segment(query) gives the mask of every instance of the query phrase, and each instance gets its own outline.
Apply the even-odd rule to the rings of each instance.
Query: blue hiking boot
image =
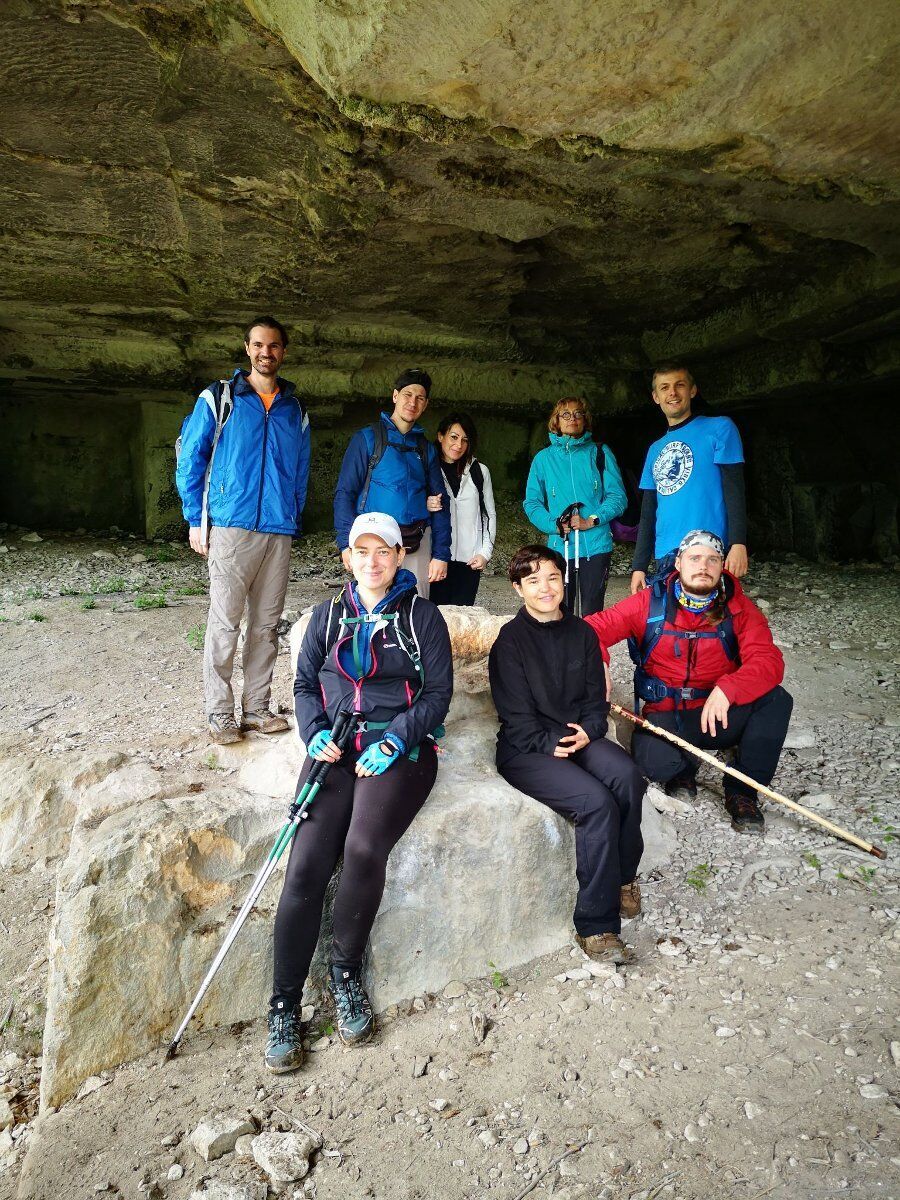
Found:
[[[341,1041],[346,1045],[359,1045],[369,1040],[374,1030],[374,1018],[370,1002],[362,984],[362,972],[360,967],[350,969],[332,966],[330,970],[330,990],[334,999],[337,1023],[337,1031]]]
[[[302,1034],[299,1007],[289,1005],[282,1001],[278,1001],[275,1007],[271,1008],[268,1015],[268,1037],[265,1055],[265,1065],[272,1073],[286,1073],[296,1070],[302,1065],[303,1059]]]

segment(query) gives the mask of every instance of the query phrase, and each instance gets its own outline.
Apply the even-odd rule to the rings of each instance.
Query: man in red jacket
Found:
[[[708,751],[736,747],[735,767],[762,784],[769,784],[776,770],[794,702],[781,685],[785,665],[764,615],[746,596],[736,578],[724,570],[724,547],[717,534],[695,529],[682,538],[673,572],[668,578],[586,618],[599,639],[605,662],[609,662],[608,648],[626,638],[635,664],[635,703],[644,700],[644,714],[657,725]],[[637,729],[632,742],[632,756],[647,778],[665,784],[669,793],[681,787],[696,795],[696,765],[687,752],[658,736]],[[725,807],[737,832],[763,832],[764,822],[755,790],[730,776],[725,776]]]

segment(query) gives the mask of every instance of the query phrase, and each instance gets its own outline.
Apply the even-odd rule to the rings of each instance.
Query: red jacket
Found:
[[[744,593],[739,581],[725,572],[727,602],[739,651],[739,661],[730,661],[719,639],[705,639],[694,642],[696,652],[687,678],[687,643],[671,637],[660,637],[645,664],[645,670],[669,686],[708,689],[718,686],[733,705],[751,703],[782,682],[784,674],[784,657],[775,645],[766,617]],[[644,589],[605,610],[584,618],[597,635],[605,662],[609,662],[608,648],[631,636],[640,644],[644,636],[651,598],[650,589]],[[689,630],[708,628],[704,614],[692,614],[676,604],[675,623],[667,621],[665,627]],[[676,707],[673,699],[667,698],[659,702],[645,704],[645,711],[668,711]],[[701,707],[706,701],[698,698],[685,702],[688,708]],[[680,659],[674,652],[677,641],[681,648]]]

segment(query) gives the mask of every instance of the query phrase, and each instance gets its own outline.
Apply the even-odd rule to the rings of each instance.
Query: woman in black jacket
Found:
[[[498,772],[514,787],[574,821],[576,834],[576,867],[579,889],[574,918],[578,943],[592,959],[619,962],[627,961],[628,951],[620,938],[621,916],[632,917],[640,912],[640,891],[635,879],[643,847],[640,829],[641,805],[646,783],[628,753],[605,737],[609,708],[603,663],[596,637],[588,624],[563,610],[565,562],[555,550],[532,544],[519,550],[509,564],[509,578],[525,606],[500,630],[489,657],[490,686],[500,721],[496,757]]]
[[[303,988],[318,937],[325,891],[341,854],[343,867],[334,903],[330,979],[340,1039],[347,1044],[366,1042],[373,1031],[373,1015],[362,981],[362,957],[383,893],[388,855],[426,801],[436,779],[437,761],[432,733],[444,721],[452,694],[452,663],[449,633],[437,606],[416,596],[416,578],[403,567],[402,535],[394,518],[382,513],[366,513],[354,520],[349,540],[354,578],[337,597],[316,606],[299,653],[294,689],[297,724],[308,754],[298,785],[299,791],[314,760],[334,763],[293,844],[275,922],[274,988],[270,1004],[266,1065],[275,1072],[295,1070],[302,1062],[300,1007]],[[356,735],[344,754],[330,738],[338,712],[348,708],[361,715]]]

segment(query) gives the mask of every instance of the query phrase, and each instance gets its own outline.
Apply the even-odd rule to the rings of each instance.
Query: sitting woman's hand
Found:
[[[307,750],[308,755],[317,761],[334,763],[338,761],[342,755],[341,749],[331,740],[333,731],[329,729],[318,731],[310,741]]]
[[[399,758],[399,751],[389,742],[385,742],[371,744],[362,754],[356,763],[355,772],[358,777],[371,777],[381,775]]]
[[[561,738],[553,752],[553,757],[565,758],[585,748],[589,743],[590,739],[582,727],[576,723],[568,722],[568,726],[577,732],[570,735],[566,735]]]

